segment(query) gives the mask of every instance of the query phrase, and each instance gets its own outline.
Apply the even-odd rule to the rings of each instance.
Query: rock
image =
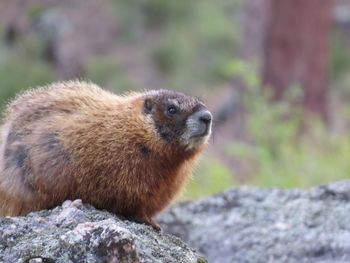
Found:
[[[283,263],[341,263],[350,262],[350,181],[343,181],[306,190],[263,189],[244,187],[235,188],[213,197],[195,202],[176,205],[158,218],[164,231],[178,236],[205,256],[209,262],[218,263],[232,262],[247,263],[251,262],[258,263],[274,262]]]
[[[23,262],[37,263],[42,262],[68,263],[73,262],[124,262],[128,263],[145,262],[207,262],[176,237],[170,236],[154,231],[152,227],[120,219],[112,214],[105,211],[99,211],[88,205],[82,204],[81,200],[65,201],[63,205],[52,210],[47,210],[31,213],[25,217],[0,217],[0,262],[12,263]]]

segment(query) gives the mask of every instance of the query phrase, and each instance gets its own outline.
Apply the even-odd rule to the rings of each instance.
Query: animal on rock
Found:
[[[178,92],[167,90],[156,90],[130,93],[120,96],[104,90],[92,83],[73,81],[57,83],[28,91],[16,98],[6,109],[1,129],[0,148],[0,216],[14,216],[25,215],[31,211],[53,208],[68,199],[79,199],[100,209],[104,209],[131,220],[150,224],[156,229],[161,229],[152,217],[167,206],[181,190],[190,176],[193,167],[201,152],[206,148],[211,131],[212,116],[204,104],[197,99]]]

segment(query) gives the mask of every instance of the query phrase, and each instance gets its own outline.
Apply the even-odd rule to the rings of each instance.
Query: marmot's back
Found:
[[[60,204],[65,200],[79,198],[99,208],[103,208],[118,214],[138,220],[146,221],[153,224],[151,217],[166,206],[179,191],[190,174],[195,158],[205,145],[210,132],[211,115],[204,105],[196,99],[177,92],[163,90],[129,94],[125,96],[118,96],[103,90],[94,84],[81,82],[56,83],[44,88],[36,89],[23,94],[13,101],[7,109],[1,135],[0,156],[0,215],[22,215],[34,210],[50,208]]]

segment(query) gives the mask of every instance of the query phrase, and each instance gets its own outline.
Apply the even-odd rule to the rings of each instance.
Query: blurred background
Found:
[[[215,193],[235,185],[245,184],[250,185],[288,187],[305,187],[350,177],[350,0],[203,0],[199,1],[129,0],[10,0],[0,0],[0,107],[2,111],[7,102],[19,92],[30,87],[47,84],[53,81],[76,78],[90,80],[106,88],[118,93],[130,90],[171,88],[202,98],[214,114],[215,120],[210,147],[197,169],[184,198],[195,198]]]

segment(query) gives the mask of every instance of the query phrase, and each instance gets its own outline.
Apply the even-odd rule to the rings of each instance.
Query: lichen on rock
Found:
[[[212,263],[229,263],[233,262],[258,263],[341,263],[350,262],[350,181],[342,181],[305,190],[265,189],[250,187],[240,187],[231,189],[212,197],[198,201],[176,205],[158,218],[165,231],[179,237],[201,253]]]
[[[44,262],[66,262],[124,262],[128,263],[147,262],[191,262],[195,263],[202,258],[190,248],[177,238],[153,231],[152,227],[123,220],[105,211],[99,211],[88,205],[84,205],[80,200],[66,201],[63,205],[51,210],[40,211],[31,213],[25,217],[0,217],[0,262],[12,263],[25,262],[35,263]]]

